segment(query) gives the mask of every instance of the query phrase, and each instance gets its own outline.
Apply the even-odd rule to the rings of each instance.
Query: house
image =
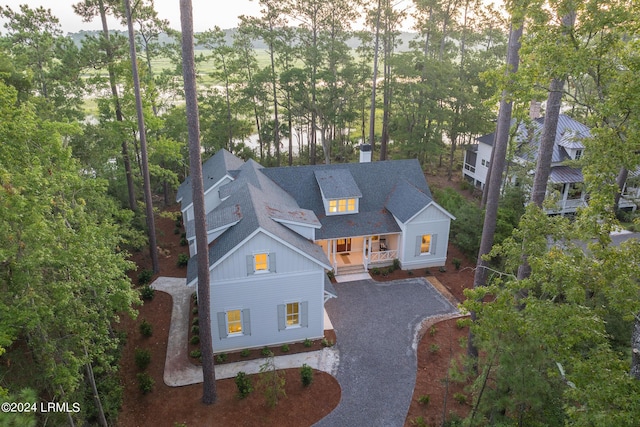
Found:
[[[560,114],[553,150],[550,176],[549,180],[548,191],[556,193],[558,201],[555,207],[548,209],[548,214],[568,214],[575,213],[578,208],[586,206],[589,197],[584,190],[584,180],[580,167],[568,164],[569,161],[580,159],[584,153],[585,147],[581,141],[592,136],[589,128],[566,115]],[[518,122],[514,137],[516,148],[512,163],[523,167],[528,172],[532,175],[535,168],[544,121],[544,117],[537,117],[529,123]],[[462,172],[464,179],[476,187],[483,189],[486,183],[495,136],[495,132],[476,139],[477,143],[469,147],[465,152]],[[635,210],[637,205],[633,201],[640,196],[640,187],[626,186],[620,201],[620,208]],[[515,181],[515,177],[509,175],[508,180]],[[515,125],[514,119],[511,127]]]
[[[203,169],[211,277],[212,324],[214,351],[219,352],[287,343],[322,337],[324,332],[324,302],[337,296],[326,274],[329,270],[339,274],[363,272],[372,267],[390,265],[397,258],[402,268],[422,268],[445,265],[450,222],[454,218],[433,200],[418,160],[369,162],[365,151],[361,163],[271,168],[264,168],[253,160],[243,161],[222,149],[203,164]],[[177,199],[181,206],[191,258],[187,270],[187,285],[197,283],[197,263],[190,179],[186,179],[178,190]]]

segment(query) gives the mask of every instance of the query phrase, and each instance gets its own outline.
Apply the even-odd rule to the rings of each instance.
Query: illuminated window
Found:
[[[431,244],[432,238],[431,240],[431,235],[423,235],[421,239],[420,252],[422,254],[429,254],[431,251]]]
[[[356,198],[350,198],[348,199],[339,199],[329,200],[329,204],[328,213],[356,212]]]
[[[254,263],[255,261],[254,269],[256,272],[261,271],[267,271],[268,269],[268,254],[264,253],[260,253],[262,254],[258,254],[254,255]]]
[[[286,323],[287,327],[298,326],[300,325],[300,304],[296,302],[297,303],[290,303],[286,304]]]
[[[231,310],[227,312],[227,331],[229,335],[234,334],[242,334],[243,330],[242,325],[242,310]]]

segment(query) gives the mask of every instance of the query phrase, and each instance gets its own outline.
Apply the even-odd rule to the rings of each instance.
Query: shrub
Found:
[[[195,335],[191,337],[190,342],[193,345],[198,345],[200,341],[199,336]]]
[[[307,338],[306,338],[303,343],[304,347],[308,348],[312,346],[313,344],[312,340],[311,340]]]
[[[453,258],[452,261],[453,264],[456,270],[459,270],[461,266],[461,260],[457,258]]]
[[[264,357],[269,357],[273,356],[273,352],[267,347],[265,345],[261,351],[261,355]]]
[[[422,395],[418,398],[418,402],[422,405],[428,405],[430,401],[430,395]]]
[[[393,270],[390,269],[391,272],[396,270],[400,269],[400,263],[399,259],[395,258],[392,265]]]
[[[226,362],[228,357],[227,353],[221,353],[217,355],[216,356],[216,362],[221,363],[222,363]]]
[[[414,274],[415,273],[411,270],[407,271],[407,273],[409,276],[413,276]]]
[[[446,272],[446,268],[444,266],[440,266],[439,268],[439,272],[444,273]]]
[[[191,333],[194,335],[199,335],[199,326],[197,325],[193,325],[191,328]]]
[[[182,214],[178,215],[175,221],[175,226],[178,228],[182,227]]]
[[[461,318],[456,320],[456,327],[459,329],[463,329],[470,324],[470,319],[465,318]]]
[[[181,231],[179,227],[175,227],[177,228],[174,228],[174,234],[177,235],[181,233]]]
[[[424,417],[425,416],[418,416],[411,421],[411,424],[418,427],[427,427],[427,423]]]
[[[137,378],[140,391],[144,394],[150,393],[152,390],[154,385],[154,381],[152,377],[146,372],[142,372],[137,374]]]
[[[251,382],[250,377],[247,376],[245,372],[239,371],[235,378],[235,383],[238,389],[238,397],[241,399],[247,397],[253,390]]]
[[[188,244],[188,239],[187,241],[186,237],[181,237],[180,242],[180,246],[187,246]]]
[[[139,326],[140,333],[145,337],[149,337],[152,336],[152,325],[146,320],[144,318]]]
[[[435,336],[437,332],[437,327],[434,325],[430,327],[429,331],[429,335],[431,336]]]
[[[198,307],[193,307],[192,312],[192,314],[195,315],[193,316],[198,315]]]
[[[143,300],[149,301],[153,299],[155,292],[155,291],[151,286],[147,285],[146,285],[141,288],[140,293]]]
[[[190,357],[198,359],[201,357],[201,351],[199,350],[194,350],[189,353]]]
[[[273,353],[272,353],[260,367],[259,388],[262,389],[268,406],[272,408],[276,406],[280,397],[285,397],[286,395],[285,389],[286,379],[283,373],[277,370],[274,362]]]
[[[193,317],[192,321],[192,325],[199,325],[199,319],[196,315],[195,317]]]
[[[153,271],[151,270],[142,270],[138,275],[138,284],[140,285],[144,285],[149,283],[150,282],[153,275]]]
[[[324,347],[332,347],[334,343],[326,338],[325,336],[321,341],[321,345]]]
[[[329,279],[333,280],[335,278],[335,274],[333,270],[328,272],[327,271],[327,275]]]
[[[241,351],[240,356],[243,357],[248,357],[250,355],[250,351],[249,349],[245,349]]]
[[[440,346],[437,344],[431,344],[429,348],[429,351],[432,353],[436,353],[440,350]]]
[[[188,264],[189,258],[188,254],[185,253],[181,253],[178,255],[177,264],[180,267],[186,266]]]
[[[283,344],[280,348],[281,352],[288,352],[290,349],[288,344]]]
[[[382,274],[381,273],[379,268],[373,268],[371,271],[372,274],[377,276],[378,275]]]
[[[141,370],[146,369],[149,365],[151,361],[151,354],[149,350],[145,349],[135,348],[135,363],[137,367]]]
[[[309,366],[307,364],[303,364],[300,370],[301,375],[301,379],[303,386],[307,387],[308,386],[312,383],[313,379],[313,369]]]
[[[464,393],[456,392],[453,396],[454,400],[461,404],[465,404],[467,401],[467,397]]]

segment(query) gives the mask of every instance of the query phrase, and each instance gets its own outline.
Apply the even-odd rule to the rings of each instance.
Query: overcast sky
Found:
[[[224,29],[237,27],[239,22],[238,15],[249,15],[258,16],[260,8],[257,0],[192,0],[194,21],[194,28],[196,32],[212,29],[216,25]],[[19,11],[19,5],[27,4],[34,9],[40,6],[51,10],[52,14],[58,18],[64,32],[77,32],[81,30],[96,30],[101,28],[99,18],[87,23],[82,21],[80,17],[73,12],[72,5],[79,2],[79,0],[0,0],[0,5],[9,7],[15,11]],[[155,0],[154,4],[160,18],[168,20],[172,28],[180,31],[180,19],[179,0]],[[122,29],[114,22],[110,22],[109,26],[115,29]],[[0,28],[0,32],[4,32],[4,28]]]

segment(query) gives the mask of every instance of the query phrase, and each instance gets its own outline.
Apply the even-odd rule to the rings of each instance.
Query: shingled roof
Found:
[[[389,208],[402,212],[401,216],[406,217],[405,209],[408,213],[412,208],[408,207],[403,208],[398,198],[408,193],[401,188],[389,205],[388,201],[399,182],[404,181],[411,184],[422,200],[431,200],[432,196],[419,163],[416,159],[388,161],[270,168],[262,169],[263,173],[276,183],[295,199],[300,207],[315,212],[322,226],[316,233],[316,239],[324,239],[392,233],[396,233],[401,231]],[[324,176],[350,176],[361,194],[358,213],[326,216],[317,175]],[[413,201],[407,200],[406,204],[413,205]],[[347,187],[354,188],[350,182]]]
[[[314,228],[316,240],[345,237],[397,233],[401,230],[394,216],[403,223],[432,202],[432,196],[419,163],[416,159],[391,161],[270,168],[265,168],[252,160],[244,162],[225,150],[221,150],[203,165],[203,170],[208,170],[205,191],[227,175],[234,180],[219,188],[219,195],[222,201],[207,217],[209,230],[229,226],[228,230],[217,237],[209,246],[210,264],[214,265],[251,235],[260,230],[269,234],[327,268],[331,267],[320,246],[305,238],[282,223],[292,223]],[[326,215],[320,188],[328,198],[359,197],[359,212],[340,215]],[[180,187],[178,199],[182,201],[183,209],[191,203],[191,185],[189,179]],[[188,263],[187,283],[197,278],[197,257],[192,257]],[[193,235],[192,225],[187,224],[187,235]]]

